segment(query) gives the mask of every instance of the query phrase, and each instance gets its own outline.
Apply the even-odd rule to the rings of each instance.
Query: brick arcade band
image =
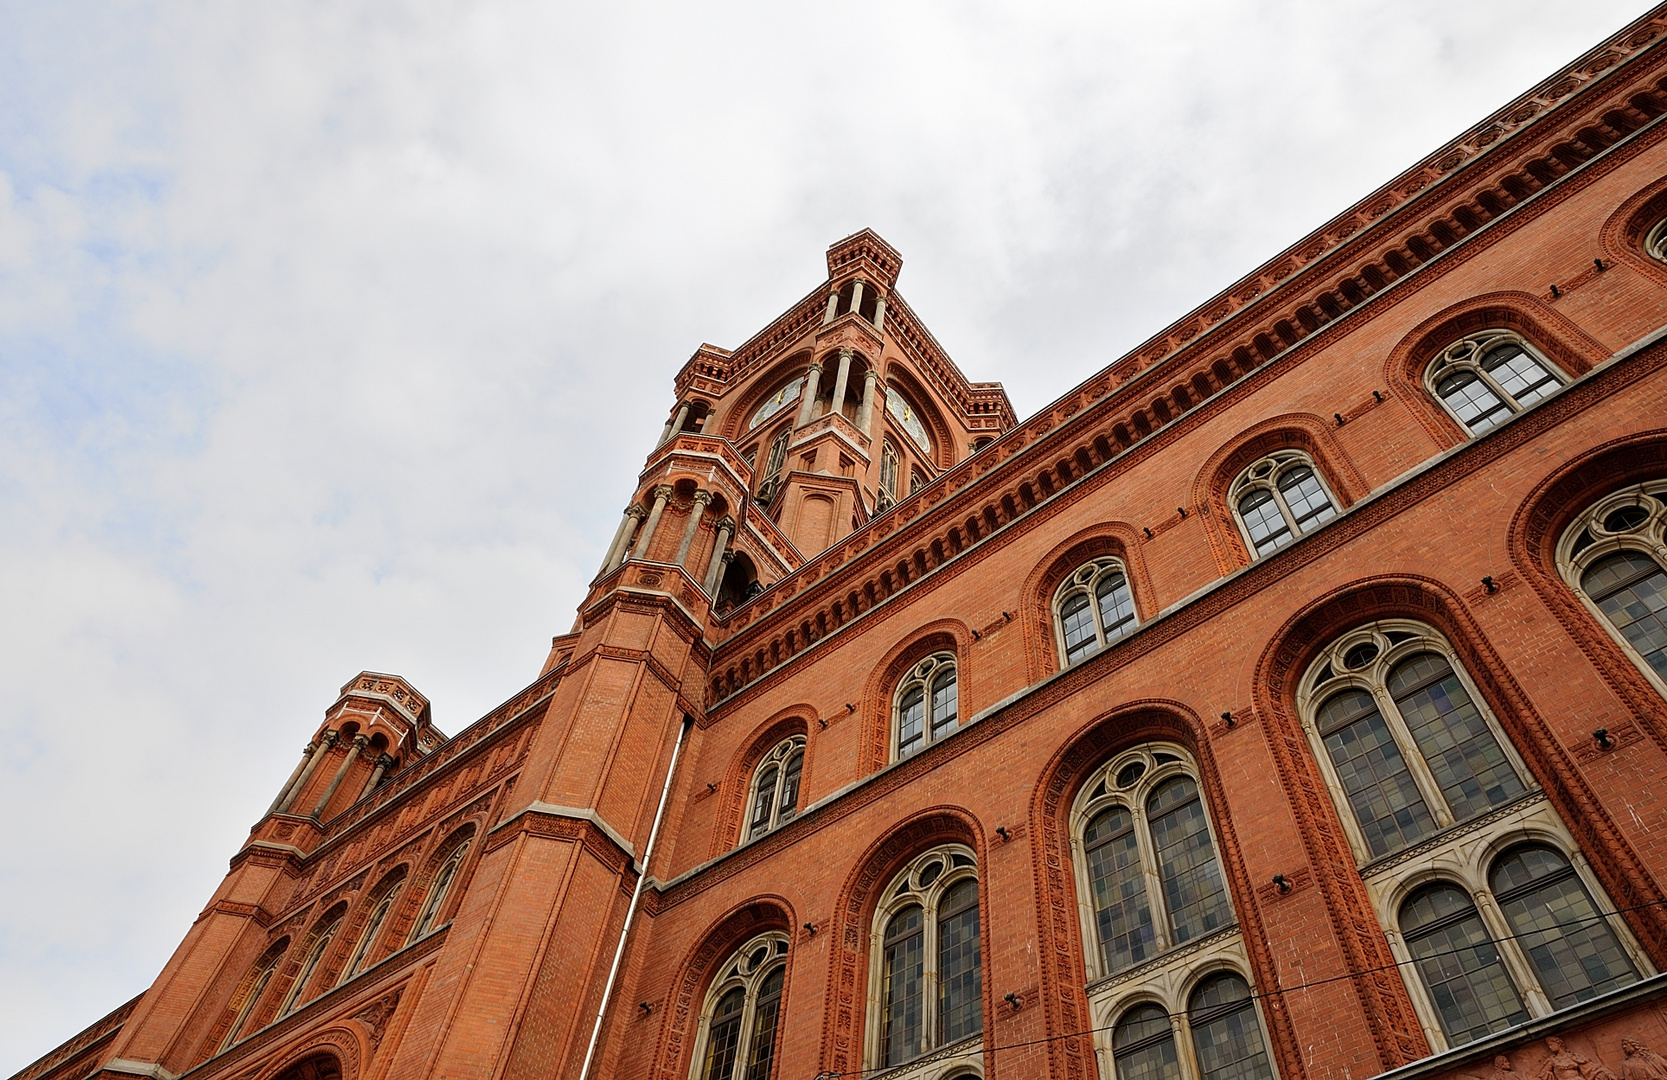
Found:
[[[20,1074],[21,1079],[370,1080],[651,1077],[657,1080],[1088,1078],[1107,1080],[1667,1080],[1667,492],[1667,10],[1658,8],[1023,422],[998,384],[967,381],[896,289],[901,257],[869,230],[830,247],[827,280],[739,348],[700,347],[676,376],[676,401],[574,624],[529,686],[449,739],[406,679],[366,672],[348,681],[201,915],[150,988]]]

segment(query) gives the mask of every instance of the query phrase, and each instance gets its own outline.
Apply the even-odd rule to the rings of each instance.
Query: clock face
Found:
[[[887,387],[887,410],[893,418],[908,434],[913,441],[926,453],[931,454],[932,445],[930,437],[916,410],[900,391],[893,387]]]
[[[749,421],[748,430],[755,428],[783,409],[797,401],[800,396],[805,378],[800,377],[785,384],[759,406]]]

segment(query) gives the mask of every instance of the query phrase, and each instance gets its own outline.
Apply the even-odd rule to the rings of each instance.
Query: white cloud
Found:
[[[820,281],[828,242],[870,224],[904,252],[903,293],[974,379],[1003,378],[1022,412],[1036,408],[1624,23],[1642,5],[1613,2],[1336,3],[676,5],[421,4],[95,4],[57,1],[0,10],[0,611],[0,811],[12,825],[0,847],[0,1071],[11,1072],[149,983],[193,918],[339,685],[362,667],[402,672],[434,699],[439,724],[454,731],[536,675],[549,634],[565,631],[670,400],[671,375],[701,340],[734,346]]]

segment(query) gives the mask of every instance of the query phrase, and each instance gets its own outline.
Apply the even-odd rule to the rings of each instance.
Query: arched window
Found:
[[[313,931],[301,965],[277,1014],[280,1017],[287,1015],[299,1006],[308,983],[325,955],[342,923],[346,908],[344,904],[327,912]]]
[[[1393,619],[1357,629],[1335,641],[1310,667],[1299,694],[1299,707],[1323,768],[1328,769],[1358,860],[1363,864],[1399,850],[1457,822],[1468,820],[1528,793],[1527,771],[1475,690],[1448,643],[1428,625]]]
[[[456,845],[435,875],[421,909],[408,938],[408,943],[416,941],[431,932],[435,928],[450,889],[454,882],[471,844],[471,838],[465,838]]]
[[[880,471],[875,509],[876,514],[889,508],[896,503],[898,495],[899,456],[890,439],[882,440],[882,449]]]
[[[870,1061],[879,1068],[903,1064],[929,1052],[982,1034],[981,940],[976,861],[971,850],[957,843],[937,847],[913,859],[883,893],[875,918],[871,969],[879,980],[877,1022],[870,1025]]]
[[[1630,486],[1599,500],[1571,523],[1559,544],[1557,562],[1565,580],[1595,613],[1620,646],[1665,696],[1667,692],[1667,568],[1667,479]]]
[[[1154,1004],[1141,1004],[1127,1011],[1115,1026],[1112,1040],[1117,1080],[1181,1080],[1181,1073],[1170,1019],[1164,1009]]]
[[[1065,664],[1070,665],[1104,647],[1136,627],[1137,617],[1125,568],[1119,559],[1101,558],[1080,567],[1060,585],[1053,599],[1057,643]]]
[[[1646,235],[1643,244],[1643,249],[1646,255],[1659,261],[1667,262],[1667,219],[1663,219],[1651,228]]]
[[[756,771],[751,791],[752,811],[746,838],[755,839],[785,824],[796,816],[806,740],[804,736],[793,736],[777,745],[765,758]]]
[[[1229,489],[1228,501],[1233,508],[1242,534],[1254,557],[1259,558],[1283,547],[1335,517],[1337,504],[1310,458],[1301,451],[1287,450],[1274,453],[1257,461],[1241,472]]]
[[[1224,971],[1205,978],[1191,994],[1187,1018],[1201,1080],[1271,1080],[1273,1073],[1248,983],[1236,974]]]
[[[772,498],[784,464],[791,432],[791,424],[777,432],[771,441],[764,468],[761,472],[757,492],[759,500],[766,503]]]
[[[245,977],[241,989],[241,996],[234,999],[235,1014],[232,1022],[217,1051],[222,1052],[237,1042],[242,1035],[249,1018],[277,971],[289,945],[289,940],[286,936],[272,945]]]
[[[749,940],[725,962],[709,990],[701,1016],[701,1031],[695,1049],[692,1080],[769,1080],[778,1033],[789,943],[785,933],[771,932]]]
[[[914,665],[898,686],[894,700],[895,759],[900,760],[919,751],[929,744],[953,732],[958,725],[957,669],[954,653],[943,652],[931,655]]]
[[[1492,330],[1466,337],[1444,348],[1427,367],[1425,385],[1472,436],[1479,435],[1559,389],[1565,379],[1554,364],[1542,357],[1520,337],[1508,331]]]
[[[358,940],[340,978],[340,982],[345,982],[353,978],[368,965],[376,939],[390,912],[404,882],[405,873],[402,869],[384,879],[371,894],[371,907]]]
[[[1605,915],[1598,910],[1574,866],[1563,854],[1546,844],[1534,842],[1504,851],[1488,868],[1486,884],[1441,880],[1416,888],[1400,906],[1398,925],[1404,948],[1414,965],[1425,1006],[1433,1011],[1449,1048],[1638,981],[1640,970]],[[1493,893],[1493,905],[1478,905],[1471,891],[1485,887]]]
[[[1235,920],[1192,766],[1179,747],[1152,743],[1117,756],[1089,777],[1074,813],[1080,846],[1079,892],[1086,900],[1092,956],[1090,979],[1110,975],[1233,925]]]

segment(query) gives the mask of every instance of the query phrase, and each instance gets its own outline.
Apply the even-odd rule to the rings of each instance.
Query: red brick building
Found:
[[[399,676],[359,674],[329,707],[291,778],[152,987],[19,1076],[234,1080],[488,1078],[1116,1077],[1120,1080],[1667,1079],[1667,696],[1667,9],[1623,31],[1022,423],[997,384],[968,382],[897,291],[900,255],[866,230],[831,247],[826,282],[736,350],[702,346],[676,376],[676,403],[576,621],[531,684],[450,739],[432,728],[425,698]]]

